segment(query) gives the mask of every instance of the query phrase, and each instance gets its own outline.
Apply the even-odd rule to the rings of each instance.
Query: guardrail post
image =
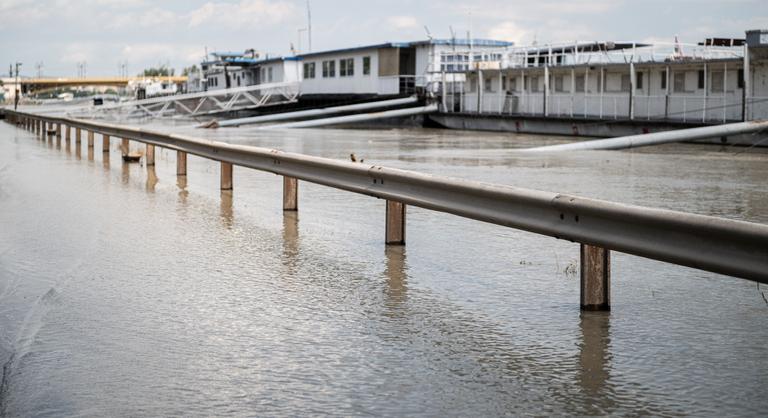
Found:
[[[581,244],[580,252],[581,300],[581,310],[598,311],[605,311],[610,310],[610,250],[585,244]]]
[[[60,141],[62,137],[62,134],[61,123],[57,123],[56,126],[56,139]]]
[[[283,211],[298,211],[298,180],[292,177],[284,176],[283,179]]]
[[[121,153],[123,157],[127,156],[129,154],[130,148],[130,144],[128,139],[124,138],[121,141]]]
[[[186,176],[187,174],[187,152],[177,151],[177,176]]]
[[[386,202],[385,245],[405,245],[405,231],[406,209],[406,205],[400,202],[388,200]]]
[[[81,143],[81,132],[82,132],[80,128],[75,128],[75,142],[78,147]]]
[[[69,144],[71,141],[71,129],[69,125],[64,125],[65,133],[65,139],[67,144]]]
[[[233,167],[231,163],[221,162],[221,173],[220,186],[221,190],[233,190]]]
[[[88,148],[94,148],[94,131],[90,130],[88,132]]]
[[[154,166],[155,164],[155,146],[147,143],[146,148],[146,163],[147,167]]]
[[[110,151],[110,136],[105,134],[103,134],[102,148],[102,152],[105,153],[109,153]]]

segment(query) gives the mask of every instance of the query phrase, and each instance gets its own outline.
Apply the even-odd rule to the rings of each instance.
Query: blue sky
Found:
[[[134,75],[150,65],[167,64],[178,69],[201,60],[206,49],[240,51],[251,47],[263,53],[284,55],[290,53],[291,43],[298,49],[299,29],[307,26],[306,0],[168,1],[126,0],[0,0],[0,74],[6,75],[9,63],[23,61],[22,73],[36,75],[35,63],[43,63],[42,74],[48,76],[76,76],[78,62],[87,61],[87,75],[118,76],[120,63],[127,63],[129,73]],[[602,0],[573,1],[559,0],[516,1],[482,0],[464,1],[442,0],[393,0],[387,1],[311,0],[314,50],[382,42],[421,39],[426,37],[424,26],[428,27],[434,37],[449,37],[450,25],[462,37],[471,29],[473,36],[510,40],[519,44],[591,40],[671,41],[676,34],[685,42],[696,42],[712,36],[743,37],[745,29],[768,28],[768,4],[763,0],[648,0],[644,1]],[[307,40],[303,31],[302,49],[306,50]]]

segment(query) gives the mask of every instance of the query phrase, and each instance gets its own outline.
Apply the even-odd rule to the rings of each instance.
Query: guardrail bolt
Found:
[[[592,311],[606,311],[610,310],[610,251],[604,248],[581,244],[580,252],[581,300],[581,309]]]

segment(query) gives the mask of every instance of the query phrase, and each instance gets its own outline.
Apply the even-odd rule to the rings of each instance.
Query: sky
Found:
[[[292,47],[304,51],[308,49],[307,25],[307,0],[239,0],[233,1],[153,0],[0,0],[0,75],[6,76],[11,63],[22,62],[21,73],[28,76],[74,76],[78,74],[78,63],[84,63],[87,76],[118,76],[123,63],[131,76],[146,68],[164,64],[178,69],[200,62],[208,51],[242,51],[253,47],[262,54],[289,55]],[[698,42],[707,37],[743,37],[746,29],[768,28],[768,3],[764,0],[584,0],[477,0],[465,1],[443,0],[400,0],[378,1],[350,0],[310,0],[312,20],[312,47],[314,51],[385,42],[426,39],[428,30],[434,38],[450,38],[451,27],[458,37],[492,38],[512,41],[519,45],[580,40],[655,41],[671,42],[677,34],[682,42]]]

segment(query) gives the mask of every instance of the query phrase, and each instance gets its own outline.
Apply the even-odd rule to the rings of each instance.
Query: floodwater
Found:
[[[159,150],[155,169],[120,162],[116,139],[106,159],[97,135],[95,150],[36,140],[33,134],[0,123],[0,363],[4,365],[0,401],[0,416],[281,416],[314,415],[368,416],[633,415],[759,416],[768,409],[768,288],[752,282],[616,253],[612,260],[612,312],[580,313],[577,244],[410,207],[406,247],[384,247],[384,201],[304,183],[300,184],[300,212],[281,212],[281,177],[235,167],[234,193],[219,193],[218,164],[190,156],[187,180],[176,180],[174,153]],[[269,132],[241,129],[212,131],[165,125],[156,128],[346,160],[352,152],[367,163],[763,223],[768,223],[768,154],[764,150],[716,146],[672,145],[622,152],[590,151],[558,155],[517,155],[515,148],[562,140],[521,135],[429,130],[304,130]]]

